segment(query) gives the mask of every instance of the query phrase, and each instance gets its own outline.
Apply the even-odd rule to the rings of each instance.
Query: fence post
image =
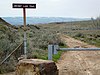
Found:
[[[54,54],[57,54],[58,53],[57,49],[60,47],[58,45],[54,45]]]
[[[52,60],[52,57],[53,45],[48,45],[48,60]]]

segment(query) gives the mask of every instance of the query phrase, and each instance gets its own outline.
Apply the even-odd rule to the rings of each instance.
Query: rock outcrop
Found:
[[[55,63],[56,62],[46,60],[36,59],[22,59],[24,60],[20,60],[16,68],[16,70],[15,75],[58,75],[58,72],[57,67]]]

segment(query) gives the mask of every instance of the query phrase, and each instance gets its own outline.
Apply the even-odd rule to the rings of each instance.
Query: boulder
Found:
[[[34,59],[22,59],[24,60],[20,60],[17,65],[16,68],[15,75],[58,75],[58,72],[57,67],[55,63],[55,62],[48,60]]]

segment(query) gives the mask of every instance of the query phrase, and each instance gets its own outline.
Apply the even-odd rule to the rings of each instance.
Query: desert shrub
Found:
[[[7,60],[5,60],[7,61],[3,63],[0,67],[0,74],[3,73],[9,72],[13,72],[15,69],[15,67],[17,63],[14,59],[13,55],[12,57],[11,57]]]
[[[8,30],[7,27],[3,26],[5,25],[0,25],[0,31],[4,32],[4,33]]]
[[[11,53],[13,49],[14,50],[18,45],[19,40],[16,40],[16,39],[19,39],[19,36],[18,35],[10,30],[9,30],[9,28],[6,27],[3,28],[1,27],[0,29],[0,63],[1,61],[4,60],[5,57],[7,57],[9,53]],[[11,72],[11,71],[14,71],[14,67],[16,66],[12,64],[16,64],[15,56],[14,55],[12,55],[13,56],[13,58],[11,57],[9,59],[2,64],[2,66],[0,66],[0,73]],[[2,29],[1,29],[2,28]],[[12,58],[12,59],[11,58]]]
[[[33,37],[33,33],[30,32],[29,34],[29,38],[32,38]]]
[[[100,35],[97,35],[97,37],[100,37]]]
[[[84,35],[82,33],[78,33],[74,36],[77,37],[85,38],[84,37]]]
[[[100,35],[96,35],[93,37],[98,38],[100,37]]]
[[[62,42],[60,42],[59,45],[60,46],[64,47],[66,45]]]

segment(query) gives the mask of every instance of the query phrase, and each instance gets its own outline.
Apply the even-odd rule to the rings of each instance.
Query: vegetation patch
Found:
[[[54,55],[53,56],[53,61],[57,62],[60,58],[63,51],[58,51],[58,53]]]

